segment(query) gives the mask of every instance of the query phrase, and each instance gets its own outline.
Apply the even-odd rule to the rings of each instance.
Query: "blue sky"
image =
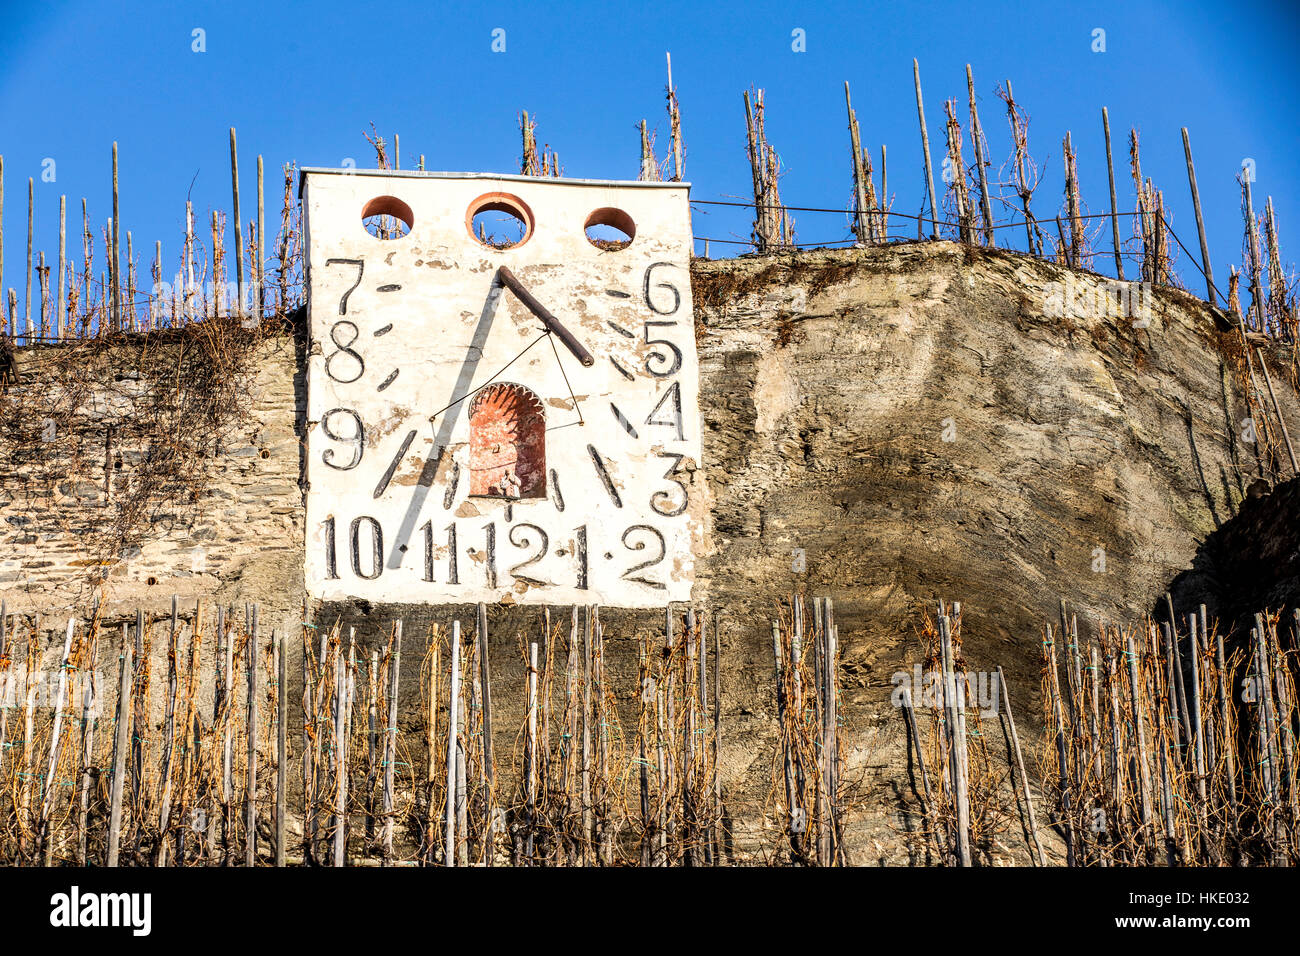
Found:
[[[842,83],[850,80],[865,145],[888,145],[890,186],[897,211],[919,213],[924,190],[910,60],[920,59],[933,153],[941,162],[943,99],[965,95],[964,64],[971,63],[995,170],[1011,153],[1005,111],[993,88],[1008,77],[1030,117],[1030,150],[1044,171],[1035,211],[1050,215],[1061,202],[1061,138],[1072,129],[1084,199],[1094,213],[1108,210],[1100,109],[1108,105],[1118,154],[1125,154],[1128,126],[1141,129],[1143,169],[1165,192],[1175,229],[1194,252],[1196,238],[1178,128],[1189,126],[1218,282],[1226,288],[1227,264],[1240,261],[1241,223],[1235,173],[1246,156],[1255,160],[1257,205],[1274,195],[1285,258],[1300,258],[1300,67],[1293,53],[1300,17],[1291,5],[1136,2],[1091,4],[821,3],[492,4],[223,2],[18,4],[10,0],[0,22],[0,152],[5,156],[5,285],[22,290],[26,177],[36,177],[37,248],[56,256],[58,196],[67,195],[70,220],[78,221],[83,195],[98,226],[110,215],[110,148],[119,142],[122,218],[140,253],[160,238],[169,264],[178,254],[187,191],[199,210],[230,207],[227,129],[238,127],[246,220],[251,216],[256,154],[266,157],[268,207],[278,193],[274,170],[290,159],[306,165],[374,164],[364,136],[372,120],[385,137],[400,133],[404,168],[424,154],[429,169],[518,172],[517,111],[528,109],[569,176],[636,178],[639,120],[646,117],[666,144],[664,52],[672,52],[688,151],[685,169],[696,199],[750,198],[741,92],[752,84],[766,89],[769,137],[788,169],[781,195],[791,205],[843,208],[850,196]],[[742,211],[696,209],[695,235],[743,239],[749,230]],[[848,232],[844,215],[795,214],[799,242],[841,240]],[[1134,203],[1125,159],[1117,173],[1122,208]],[[1194,266],[1179,263],[1189,287],[1204,292]],[[506,30],[506,52],[491,52],[493,29]],[[794,29],[804,30],[806,53],[791,50]],[[195,28],[205,31],[206,52],[192,52]],[[1092,52],[1094,29],[1105,30],[1105,52]],[[56,180],[41,181],[52,158]]]

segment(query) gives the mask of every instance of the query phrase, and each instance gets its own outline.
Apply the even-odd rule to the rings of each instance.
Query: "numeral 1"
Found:
[[[336,537],[336,524],[335,517],[331,516],[324,520],[325,535],[326,580],[337,580],[339,576],[337,570]]]
[[[456,526],[454,522],[447,526],[446,530],[448,534],[449,565],[448,580],[448,584],[459,584],[458,567],[457,536]]]
[[[424,572],[423,581],[428,582],[434,582],[434,559],[432,522],[430,518],[421,528],[424,534]]]
[[[576,529],[577,541],[576,547],[577,573],[577,588],[585,590],[588,588],[588,550],[587,529],[585,525]]]

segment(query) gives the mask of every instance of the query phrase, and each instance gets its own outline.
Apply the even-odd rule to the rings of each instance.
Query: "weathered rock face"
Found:
[[[1104,282],[1015,255],[995,254],[968,260],[956,244],[920,244],[886,249],[696,265],[701,357],[712,398],[706,409],[706,456],[714,497],[713,558],[698,589],[739,616],[749,594],[755,608],[795,584],[836,597],[848,668],[884,678],[876,663],[892,667],[912,609],[939,598],[963,601],[968,650],[992,664],[1008,641],[1022,649],[1012,670],[1026,676],[1038,666],[1030,650],[1043,620],[1054,618],[1061,598],[1087,617],[1128,618],[1143,615],[1174,573],[1189,564],[1201,539],[1234,513],[1255,470],[1254,446],[1241,441],[1239,422],[1249,414],[1237,386],[1231,337],[1219,333],[1205,305],[1172,290],[1151,296],[1149,328],[1109,315],[1044,315],[1066,281],[1090,289]],[[806,552],[807,573],[791,573],[794,548]],[[1296,416],[1295,396],[1284,395],[1284,414]]]
[[[704,471],[713,502],[711,531],[698,565],[695,601],[716,610],[722,645],[723,781],[738,853],[772,847],[774,724],[770,621],[776,601],[794,589],[834,598],[843,658],[845,778],[858,787],[851,842],[854,863],[908,862],[904,809],[913,806],[902,722],[889,702],[892,675],[921,657],[915,631],[922,611],[939,599],[962,602],[966,659],[973,670],[1004,666],[1019,719],[1031,736],[1037,720],[1040,629],[1064,598],[1080,615],[1080,626],[1141,617],[1215,529],[1234,515],[1257,468],[1256,445],[1243,441],[1241,421],[1250,415],[1237,374],[1239,347],[1198,299],[1165,289],[1141,298],[1148,323],[1095,309],[1106,280],[1004,252],[973,254],[950,242],[694,263],[693,276],[704,432]],[[213,529],[206,574],[190,577],[178,543],[165,533],[143,551],[150,569],[122,572],[111,595],[118,607],[164,609],[171,594],[259,601],[279,610],[272,623],[292,629],[302,592],[297,390],[293,344],[287,341],[259,366],[257,420],[275,442],[248,441],[272,453],[235,462],[227,449],[198,518]],[[0,571],[18,575],[0,585],[11,610],[53,612],[67,608],[72,590],[55,584],[77,548],[48,513],[33,514],[8,467],[0,476]],[[522,635],[537,634],[538,609],[492,608],[490,619],[498,753],[510,753],[523,715]],[[380,642],[393,616],[406,618],[406,661],[420,658],[427,622],[472,619],[469,608],[374,606],[358,602],[319,607],[318,620],[344,619],[364,642]],[[636,636],[662,627],[658,614],[603,611],[611,684],[630,727],[636,700]],[[404,727],[419,748],[417,669],[412,663],[402,692]],[[1276,373],[1282,413],[1300,423],[1300,402]],[[1089,309],[1066,302],[1087,293]]]

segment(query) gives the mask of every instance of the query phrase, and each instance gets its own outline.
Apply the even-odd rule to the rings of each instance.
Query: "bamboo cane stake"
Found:
[[[141,838],[144,761],[143,745],[146,732],[148,709],[149,662],[145,642],[145,625],[143,612],[137,608],[135,623],[135,645],[133,663],[133,705],[131,739],[131,767],[130,771],[132,843],[134,849],[138,851]]]
[[[957,822],[957,847],[959,866],[971,867],[968,773],[966,739],[965,682],[955,680],[951,623],[941,604],[939,616],[939,625],[945,695],[948,706],[948,718],[952,742],[951,755],[954,799]],[[959,605],[953,605],[954,618],[960,613]]]
[[[669,812],[665,739],[665,688],[657,685],[655,692],[655,737],[657,776],[657,794],[654,866],[663,867],[669,864],[668,831]]]
[[[1107,108],[1103,106],[1102,111],[1110,197],[1110,205],[1113,253],[1116,267],[1117,277],[1120,281],[1124,281],[1124,276],[1119,233],[1118,213],[1113,160],[1112,156],[1111,135]]]
[[[712,800],[712,778],[710,774],[713,763],[709,739],[712,735],[707,725],[709,720],[708,650],[706,616],[702,611],[698,617],[699,636],[698,641],[698,660],[699,668],[697,680],[699,704],[699,733],[702,737],[700,747],[701,760],[699,777],[700,781],[700,799],[697,805],[697,819],[701,820],[698,829],[703,865],[714,866],[714,823]]]
[[[257,260],[254,267],[254,277],[256,285],[257,318],[259,323],[265,312],[265,268],[263,159],[260,153],[257,158],[257,209],[256,232],[256,254]]]
[[[1072,145],[1071,133],[1067,130],[1063,146],[1066,178],[1067,206],[1070,225],[1070,263],[1076,267],[1081,266],[1084,249],[1083,223],[1080,205],[1076,155]]]
[[[537,796],[536,768],[538,744],[537,740],[538,720],[538,644],[534,641],[529,644],[529,658],[527,678],[527,733],[525,755],[525,797],[528,831],[524,858],[530,866],[533,858],[533,849]]]
[[[989,188],[987,178],[987,163],[985,157],[985,143],[978,113],[971,67],[968,63],[966,67],[969,106],[971,121],[971,137],[981,190],[981,206],[984,223],[984,235],[985,245],[991,248],[996,245],[995,241]]]
[[[24,331],[30,339],[32,329],[31,310],[32,277],[33,265],[34,202],[34,178],[28,177],[28,218],[26,264],[24,310]],[[15,339],[18,332],[15,327]]]
[[[244,252],[242,242],[242,225],[240,207],[240,197],[235,127],[231,127],[229,131],[235,243],[236,256],[237,296],[236,315],[242,316],[244,305]]]
[[[693,866],[698,864],[698,836],[696,827],[693,785],[693,775],[695,759],[694,742],[696,723],[696,697],[693,685],[695,671],[696,641],[695,617],[693,608],[688,608],[685,621],[685,655],[683,661],[683,674],[682,769],[680,787],[683,823],[682,834],[686,862]]]
[[[125,632],[123,634],[115,731],[110,803],[110,812],[106,866],[112,868],[118,867],[127,750],[128,720],[131,692],[132,655],[133,649],[127,642]]]
[[[373,840],[375,817],[374,792],[379,773],[378,684],[379,667],[378,650],[372,648],[368,672],[367,695],[367,769],[365,805],[365,832],[367,840]]]
[[[581,859],[584,866],[592,865],[591,855],[594,832],[594,817],[592,801],[591,734],[592,708],[592,613],[588,606],[584,619],[582,704],[581,723],[581,761],[580,765],[582,822]]]
[[[542,667],[540,682],[541,704],[541,720],[539,754],[539,790],[544,801],[549,800],[550,786],[550,722],[552,671],[551,628],[551,614],[549,604],[543,607],[543,632],[541,636],[540,648]]]
[[[122,330],[122,294],[121,271],[120,224],[118,181],[118,156],[117,143],[114,141],[112,152],[112,194],[111,264],[113,329]]]
[[[666,52],[667,70],[668,79],[667,86],[668,106],[670,122],[670,132],[674,165],[673,181],[682,182],[683,170],[682,162],[683,148],[681,130],[680,111],[676,87],[674,86],[672,78],[671,55]]]
[[[1244,214],[1246,221],[1247,242],[1250,270],[1250,287],[1252,299],[1250,311],[1255,317],[1257,331],[1266,332],[1267,328],[1261,280],[1260,250],[1257,223],[1253,209],[1253,205],[1250,175],[1242,175],[1241,180],[1243,190]]]
[[[251,867],[256,864],[257,825],[256,800],[258,763],[257,756],[257,738],[258,718],[257,695],[258,641],[258,606],[253,604],[250,616],[246,617],[248,630],[246,662],[247,676],[246,724],[247,750],[245,814],[245,866]]]
[[[1202,713],[1201,684],[1201,650],[1197,635],[1197,618],[1194,614],[1189,616],[1189,630],[1191,637],[1189,648],[1189,660],[1191,672],[1191,717],[1194,730],[1193,743],[1193,765],[1196,777],[1198,826],[1202,843],[1201,850],[1208,855],[1212,852],[1209,842],[1206,813],[1207,797],[1205,738]]]
[[[602,625],[599,616],[599,606],[593,604],[591,611],[593,619],[594,647],[594,690],[595,704],[593,715],[598,735],[597,747],[599,796],[597,815],[600,837],[598,846],[600,862],[604,865],[609,865],[613,863],[615,825],[610,816],[610,770],[609,733],[610,715],[607,709],[607,696],[605,676],[605,656]]]
[[[947,853],[945,834],[937,822],[937,809],[931,786],[923,748],[916,720],[910,688],[903,686],[901,690],[902,709],[909,734],[910,745],[916,757],[922,780],[922,811],[926,824],[927,834],[934,840],[937,851],[940,857],[946,858]]]
[[[1025,168],[1027,131],[1022,128],[1022,123],[1015,104],[1011,83],[1008,79],[1005,84],[1008,119],[1015,147],[1018,194],[1020,196],[1025,217],[1025,225],[1027,240],[1027,250],[1040,256],[1042,255],[1042,244],[1035,237],[1036,225],[1030,210],[1030,200],[1033,192],[1029,187]]]
[[[276,744],[277,748],[275,822],[275,867],[284,867],[286,862],[286,822],[288,797],[287,786],[288,762],[287,739],[288,709],[288,674],[287,647],[284,632],[277,636],[273,634],[273,643],[275,648],[276,696]]]
[[[1181,132],[1190,189],[1192,197],[1200,246],[1202,271],[1206,280],[1207,299],[1211,306],[1217,306],[1217,302],[1213,279],[1213,271],[1209,253],[1195,171],[1187,127],[1182,127]]]
[[[713,665],[713,725],[711,762],[713,799],[712,828],[713,858],[715,865],[722,865],[722,842],[723,806],[720,774],[719,769],[719,755],[721,735],[721,716],[720,637],[716,608],[713,617],[713,644],[714,648]]]
[[[887,187],[887,155],[886,144],[881,144],[881,171],[880,218],[880,235],[882,239],[888,239],[889,224],[888,220],[891,203]]]
[[[308,618],[308,610],[305,605],[303,609],[304,624],[302,635],[301,667],[303,680],[302,703],[303,724],[302,737],[302,784],[304,797],[302,853],[305,863],[313,859],[312,849],[314,840],[314,820],[312,786],[314,772],[312,742],[312,680],[310,654],[309,628],[313,627]]]
[[[1297,462],[1296,455],[1289,436],[1273,386],[1266,362],[1260,350],[1256,349],[1256,357],[1261,368],[1274,411],[1293,470],[1293,474],[1300,475],[1300,466]]]
[[[845,81],[844,87],[850,137],[855,204],[853,230],[859,242],[866,242],[870,234],[867,222],[867,208],[865,190],[865,177],[863,166],[859,127],[851,102],[849,82]]]
[[[974,235],[973,221],[966,177],[966,168],[961,152],[961,132],[956,116],[955,100],[945,100],[944,111],[946,119],[945,127],[948,161],[951,172],[951,192],[957,212],[959,236],[962,242],[969,245],[973,243]]]
[[[1130,687],[1132,713],[1136,729],[1138,748],[1138,766],[1140,786],[1142,821],[1143,833],[1152,822],[1151,803],[1151,786],[1149,766],[1147,758],[1147,745],[1145,725],[1141,704],[1140,684],[1138,674],[1138,662],[1132,637],[1128,636],[1126,640],[1126,653]]]
[[[472,659],[462,662],[460,670],[456,672],[455,679],[461,682],[463,698],[465,681],[469,684],[469,707],[460,707],[458,716],[459,720],[455,733],[456,747],[455,776],[456,801],[455,805],[457,832],[462,835],[455,849],[457,866],[467,866],[469,861],[468,793],[467,778],[468,732],[472,725],[469,716],[473,707],[474,683],[471,669]]]
[[[97,660],[98,614],[97,610],[92,616],[91,632],[86,654],[83,658],[82,692],[81,763],[79,803],[77,831],[78,835],[77,866],[86,866],[88,856],[88,821],[92,786],[98,778],[98,769],[93,767],[94,747],[95,714],[98,709],[98,690],[95,679],[95,665]],[[0,604],[0,658],[4,658],[3,641],[3,606]],[[4,719],[0,713],[0,749],[5,741]]]
[[[66,195],[60,195],[59,242],[57,294],[57,300],[55,320],[55,336],[58,340],[63,338],[64,332],[65,297],[64,288],[64,274],[66,266]]]
[[[1076,865],[1075,841],[1071,816],[1073,811],[1067,739],[1065,732],[1066,722],[1063,714],[1055,645],[1050,625],[1048,625],[1046,635],[1048,650],[1048,689],[1050,695],[1057,755],[1059,787],[1061,792],[1064,831],[1067,853],[1067,867]]]
[[[649,717],[648,697],[654,685],[650,677],[645,636],[638,634],[638,702],[637,756],[642,837],[640,843],[640,866],[647,867],[653,864],[652,842],[655,828],[651,819],[647,738],[647,724]]]
[[[460,693],[460,623],[457,619],[453,623],[450,654],[450,683],[448,713],[448,743],[446,763],[446,793],[445,828],[443,861],[445,866],[453,866],[457,864],[456,842],[459,790],[457,783],[459,707]]]
[[[385,745],[384,778],[384,816],[383,839],[385,865],[392,865],[393,855],[394,797],[394,768],[396,757],[397,718],[398,714],[397,703],[403,621],[399,619],[394,623],[389,668],[388,709],[388,724]]]
[[[172,767],[178,682],[177,646],[179,629],[179,600],[177,595],[173,595],[167,648],[168,670],[168,691],[164,727],[163,749],[160,774],[162,791],[159,814],[159,837],[154,865],[163,866],[167,865],[167,849],[171,826],[172,780]]]
[[[788,724],[790,720],[791,702],[789,698],[790,679],[785,664],[785,654],[779,622],[772,619],[771,626],[775,667],[775,682],[777,702],[778,723],[781,728],[781,744],[787,815],[787,829],[793,850],[797,841],[795,830],[796,822],[796,791]],[[920,754],[919,737],[913,737],[917,742],[917,749]],[[928,801],[928,780],[926,787]]]
[[[931,160],[930,147],[924,113],[922,92],[918,62],[915,58],[913,62],[914,72],[914,80],[918,118],[920,127],[927,188],[932,220],[931,239],[939,239],[938,222],[939,216]]]
[[[437,757],[437,729],[438,685],[440,662],[440,639],[438,625],[431,626],[430,636],[431,642],[427,684],[426,735],[426,794],[427,816],[425,839],[425,863],[431,866],[435,861],[434,847],[437,825],[435,802],[435,784]],[[367,735],[368,740],[373,737],[373,724],[369,724],[371,728]]]
[[[235,668],[234,635],[222,616],[221,625],[224,656],[223,663],[222,739],[223,745],[221,793],[222,797],[223,823],[222,837],[223,847],[223,865],[230,865],[233,860],[233,850],[235,834],[233,718],[236,692],[234,681]]]
[[[1028,826],[1038,866],[1047,866],[1046,857],[1039,837],[1028,776],[1026,772],[1020,743],[1011,707],[1009,691],[1002,668],[998,665],[997,670],[1003,710],[1005,714],[1025,800]]]
[[[493,866],[494,825],[493,804],[495,781],[495,770],[493,756],[492,723],[491,714],[492,706],[486,604],[480,602],[477,607],[476,631],[482,693],[483,751],[485,790],[486,847],[485,866]]]
[[[49,761],[44,780],[43,797],[39,825],[38,846],[42,849],[43,866],[51,867],[53,859],[53,841],[49,829],[51,816],[58,790],[55,786],[55,775],[63,745],[62,729],[65,699],[67,692],[67,673],[69,668],[75,624],[75,619],[69,618],[66,629],[65,645],[61,658],[54,708]]]
[[[347,778],[346,694],[345,677],[346,662],[342,653],[338,653],[335,662],[334,685],[334,717],[333,738],[336,763],[334,806],[334,828],[332,836],[332,865],[339,868],[345,865],[346,842]],[[386,853],[390,849],[386,832]],[[387,773],[384,781],[387,788]]]

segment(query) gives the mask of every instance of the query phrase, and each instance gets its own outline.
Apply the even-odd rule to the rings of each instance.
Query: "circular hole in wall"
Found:
[[[379,196],[368,201],[363,208],[361,216],[363,226],[368,234],[378,239],[385,240],[397,239],[409,234],[414,222],[413,212],[405,202],[393,196]]]
[[[466,215],[466,225],[471,235],[484,246],[495,249],[507,249],[520,246],[530,238],[534,224],[532,211],[520,198],[510,194],[496,192],[481,195],[469,205]]]
[[[591,244],[604,251],[616,251],[628,248],[635,237],[636,227],[630,215],[623,210],[611,207],[604,207],[595,210],[588,217],[584,227],[586,237]]]

